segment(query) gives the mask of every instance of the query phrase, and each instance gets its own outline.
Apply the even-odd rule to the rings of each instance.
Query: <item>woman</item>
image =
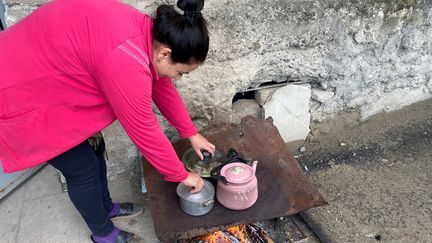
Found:
[[[187,172],[158,123],[152,108],[152,99],[164,116],[178,131],[181,136],[189,139],[198,156],[202,157],[200,150],[204,149],[214,153],[215,147],[197,132],[180,97],[171,80],[195,70],[206,58],[209,45],[209,39],[205,20],[200,12],[204,4],[204,0],[179,0],[177,5],[184,13],[178,13],[172,6],[164,5],[158,7],[155,20],[128,5],[113,0],[56,0],[44,5],[22,20],[0,34],[0,158],[5,172],[11,172],[31,167],[47,161],[63,173],[67,181],[69,196],[92,232],[92,240],[96,242],[129,242],[136,237],[132,234],[114,227],[110,218],[138,215],[143,210],[131,203],[121,204],[112,203],[107,187],[105,162],[103,158],[104,144],[100,143],[95,147],[91,146],[87,139],[118,119],[127,133],[145,157],[162,174],[167,181],[180,182],[192,187],[193,192],[199,191],[204,184],[197,174]]]

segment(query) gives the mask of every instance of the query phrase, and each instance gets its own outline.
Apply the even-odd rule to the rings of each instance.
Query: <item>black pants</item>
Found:
[[[109,234],[114,230],[114,226],[108,215],[113,206],[110,196],[107,183],[106,163],[103,155],[105,150],[105,145],[103,141],[99,144],[98,149],[94,149],[86,139],[86,141],[53,159],[47,162],[63,173],[66,179],[69,197],[89,227],[93,234],[104,237]]]

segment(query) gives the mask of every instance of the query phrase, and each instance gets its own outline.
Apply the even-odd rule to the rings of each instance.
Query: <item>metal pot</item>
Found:
[[[214,198],[215,190],[213,185],[207,180],[203,180],[204,184],[202,190],[196,193],[190,193],[191,188],[181,183],[177,186],[177,194],[179,197],[180,208],[186,213],[193,216],[200,216],[205,214],[209,212],[213,208],[214,202]]]

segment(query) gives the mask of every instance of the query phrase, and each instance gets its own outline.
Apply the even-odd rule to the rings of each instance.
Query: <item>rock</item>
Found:
[[[271,116],[283,139],[286,143],[299,140],[305,140],[310,131],[309,124],[310,126],[310,121],[309,104],[311,96],[311,89],[309,86],[297,85],[288,85],[277,90],[271,97],[264,106],[264,116],[266,118]]]
[[[364,30],[360,30],[354,34],[353,38],[356,42],[357,43],[361,44],[362,43],[366,42],[367,40],[366,41],[366,36]]]
[[[23,18],[28,15],[36,9],[38,7],[31,5],[13,5],[9,7],[7,5],[6,8],[6,25],[9,26],[13,25],[14,24]]]
[[[274,92],[280,88],[281,87],[274,87],[276,88],[271,88],[259,90],[255,91],[255,98],[259,105],[260,104],[262,106],[264,105]]]
[[[319,83],[321,88],[325,90],[329,89],[328,88],[328,83],[324,82],[321,82]]]
[[[241,120],[241,118],[248,116],[252,116],[258,118],[262,118],[262,109],[258,103],[253,99],[242,99],[233,103],[232,108],[232,119],[231,123],[236,124],[240,124]]]
[[[316,89],[312,89],[312,95],[311,95],[313,99],[321,103],[325,103],[331,99],[334,95],[334,92],[332,91],[327,91]]]
[[[407,51],[419,51],[422,49],[425,42],[425,40],[423,37],[423,35],[420,30],[414,29],[413,29],[405,35],[402,39],[401,43],[401,47]]]

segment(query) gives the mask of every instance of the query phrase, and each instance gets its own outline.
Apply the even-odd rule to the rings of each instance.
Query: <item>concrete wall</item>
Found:
[[[377,113],[394,110],[415,102],[432,97],[431,93],[432,83],[432,2],[428,0],[299,0],[207,0],[204,13],[209,22],[211,34],[211,47],[208,60],[200,69],[186,76],[177,84],[195,122],[201,127],[214,123],[230,122],[232,118],[232,99],[237,92],[271,81],[281,82],[294,80],[308,82],[313,92],[325,91],[333,94],[327,100],[311,99],[310,108],[313,124],[329,120],[342,113],[354,114],[355,119],[364,120]],[[10,24],[23,17],[40,5],[45,0],[7,0],[7,17]],[[134,146],[128,141],[119,146],[116,141],[123,141],[119,125],[103,133],[107,136],[112,136],[110,150],[128,151]],[[175,3],[171,0],[152,0],[132,1],[127,2],[145,12],[150,13],[161,3]],[[123,153],[115,159],[121,168],[116,171],[128,171],[131,161]],[[166,126],[168,134],[175,137],[172,129]]]

